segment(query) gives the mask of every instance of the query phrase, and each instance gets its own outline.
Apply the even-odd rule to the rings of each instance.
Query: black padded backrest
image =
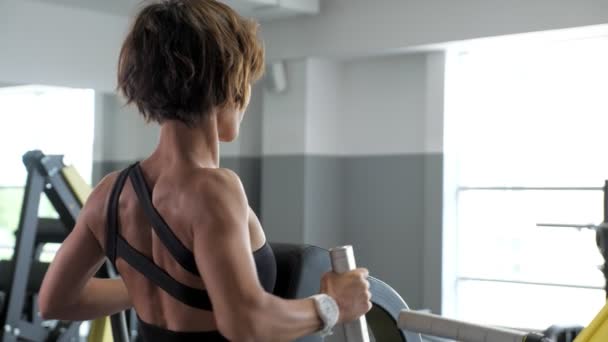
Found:
[[[329,256],[327,250],[311,245],[305,245],[278,243],[271,243],[272,248],[277,262],[277,278],[274,290],[274,294],[280,297],[290,299],[307,297],[319,293],[321,276],[326,272],[331,270],[331,266]]]
[[[319,293],[320,289],[320,280],[322,275],[331,269],[330,259],[327,251],[317,246],[280,243],[271,243],[272,248],[277,262],[277,277],[273,293],[278,296],[287,299],[304,298]],[[298,339],[294,342],[324,342],[321,337],[312,335]]]
[[[287,299],[304,298],[320,292],[320,279],[324,273],[331,270],[331,263],[328,251],[317,246],[280,243],[271,243],[277,262],[277,280],[273,294]],[[402,298],[387,284],[370,276],[370,290],[372,294],[373,309],[366,316],[371,333],[375,335],[377,342],[405,341],[410,342],[421,342],[420,335],[398,329],[396,323],[400,311],[408,308]],[[317,336],[309,336],[297,340],[297,342],[320,342],[324,340]],[[340,341],[331,337],[326,341]]]

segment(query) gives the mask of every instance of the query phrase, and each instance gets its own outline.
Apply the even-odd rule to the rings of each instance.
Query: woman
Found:
[[[148,158],[120,172],[113,173],[104,178],[93,191],[82,211],[74,229],[62,245],[47,273],[40,291],[39,304],[42,316],[49,319],[84,320],[109,315],[133,307],[139,315],[141,334],[146,341],[288,341],[320,331],[327,334],[335,323],[353,320],[371,309],[367,270],[360,269],[344,274],[327,273],[321,280],[321,294],[308,299],[286,300],[271,295],[276,275],[276,264],[259,221],[249,206],[240,180],[232,171],[219,168],[219,141],[234,141],[250,97],[250,84],[261,76],[264,62],[262,45],[257,41],[257,26],[237,14],[224,4],[211,0],[171,0],[148,5],[138,14],[121,50],[118,73],[119,88],[131,104],[135,103],[146,120],[159,123],[161,127],[158,146]],[[122,279],[98,279],[93,277],[107,256],[116,266]]]

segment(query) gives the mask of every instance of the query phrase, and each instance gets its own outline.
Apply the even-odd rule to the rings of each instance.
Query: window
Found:
[[[93,152],[94,92],[90,90],[31,85],[0,88],[0,113],[3,123],[0,127],[0,157],[3,162],[0,177],[0,260],[12,257],[14,241],[14,233],[18,225],[23,195],[27,174],[21,158],[24,153],[30,150],[39,149],[48,154],[64,154],[66,164],[73,164],[89,183],[91,179],[92,162]],[[44,196],[40,208],[40,216],[52,217],[57,215]]]
[[[538,223],[599,224],[603,219],[603,194],[601,188],[608,177],[608,140],[605,133],[608,126],[608,38],[593,38],[537,44],[533,47],[502,49],[475,49],[452,51],[448,56],[446,91],[446,175],[453,179],[453,195],[445,196],[454,200],[453,236],[447,249],[454,261],[447,285],[452,295],[445,299],[451,315],[461,319],[487,324],[536,329],[544,329],[553,324],[588,324],[605,302],[604,279],[598,267],[604,262],[595,244],[595,233],[590,230],[538,227]]]

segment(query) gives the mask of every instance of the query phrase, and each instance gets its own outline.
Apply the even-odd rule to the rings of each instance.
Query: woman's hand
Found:
[[[371,294],[369,290],[369,283],[367,279],[368,274],[368,270],[363,268],[359,268],[352,271],[339,274],[334,272],[328,272],[324,274],[321,280],[321,292],[330,296],[337,302],[340,312],[339,323],[343,323],[352,321],[362,316],[370,310],[372,306],[371,301]]]

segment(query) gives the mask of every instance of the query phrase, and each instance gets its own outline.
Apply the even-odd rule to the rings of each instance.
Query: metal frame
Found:
[[[457,281],[465,281],[488,282],[498,283],[515,284],[527,285],[544,286],[554,287],[571,288],[586,289],[593,290],[602,290],[605,288],[598,286],[581,285],[569,284],[553,283],[545,282],[533,282],[529,281],[513,280],[493,278],[469,277],[464,276],[462,277],[457,277]]]
[[[409,310],[407,304],[397,292],[387,284],[376,278],[369,276],[370,290],[372,297],[373,308],[366,315],[369,328],[377,341],[404,342],[422,342],[422,338],[420,334],[402,329],[398,327],[399,315],[402,310]]]
[[[44,341],[49,336],[50,331],[41,325],[38,310],[31,314],[29,319],[23,317],[23,310],[26,298],[27,285],[35,250],[36,235],[39,223],[38,212],[41,197],[44,192],[60,216],[60,220],[69,232],[73,228],[82,206],[61,174],[61,170],[64,166],[62,156],[46,156],[40,151],[30,151],[22,157],[28,173],[11,271],[9,273],[11,285],[6,294],[5,304],[0,315],[0,323],[3,327],[0,331],[0,342],[14,342],[19,340]],[[111,316],[113,336],[115,342],[129,342],[129,336],[124,312]],[[58,340],[63,341],[68,336],[78,332],[79,322],[72,322]],[[110,263],[106,262],[105,266],[101,269],[97,276],[106,277],[115,276],[116,272]]]
[[[21,212],[18,232],[10,275],[10,287],[6,292],[6,297],[0,320],[2,327],[0,334],[3,342],[14,342],[21,338],[37,341],[43,341],[49,333],[44,327],[22,319],[23,307],[25,303],[28,277],[30,272],[34,250],[35,237],[38,223],[38,210],[41,196],[45,186],[45,179],[38,168],[28,168],[28,175]]]
[[[527,187],[523,186],[499,187],[481,187],[463,186],[457,187],[457,191],[483,190],[494,191],[557,191],[601,191],[605,188],[599,187]]]
[[[599,225],[596,229],[596,242],[599,249],[604,259],[604,264],[602,268],[602,273],[604,274],[605,282],[605,288],[607,299],[608,297],[608,180],[606,180],[603,187],[604,195],[604,212],[603,223]]]
[[[590,224],[547,223],[536,223],[540,227],[557,227],[581,229],[593,229],[596,233],[596,243],[604,259],[604,264],[601,269],[605,279],[604,289],[608,299],[608,180],[605,180],[603,187],[509,187],[468,187],[466,186],[458,187],[457,192],[464,191],[478,190],[499,191],[524,191],[528,190],[537,191],[603,191],[603,221],[600,225]],[[457,280],[491,281],[496,282],[525,284],[570,287],[590,289],[602,289],[598,287],[590,286],[569,285],[545,283],[539,283],[520,281],[479,278],[463,277],[457,277]]]

